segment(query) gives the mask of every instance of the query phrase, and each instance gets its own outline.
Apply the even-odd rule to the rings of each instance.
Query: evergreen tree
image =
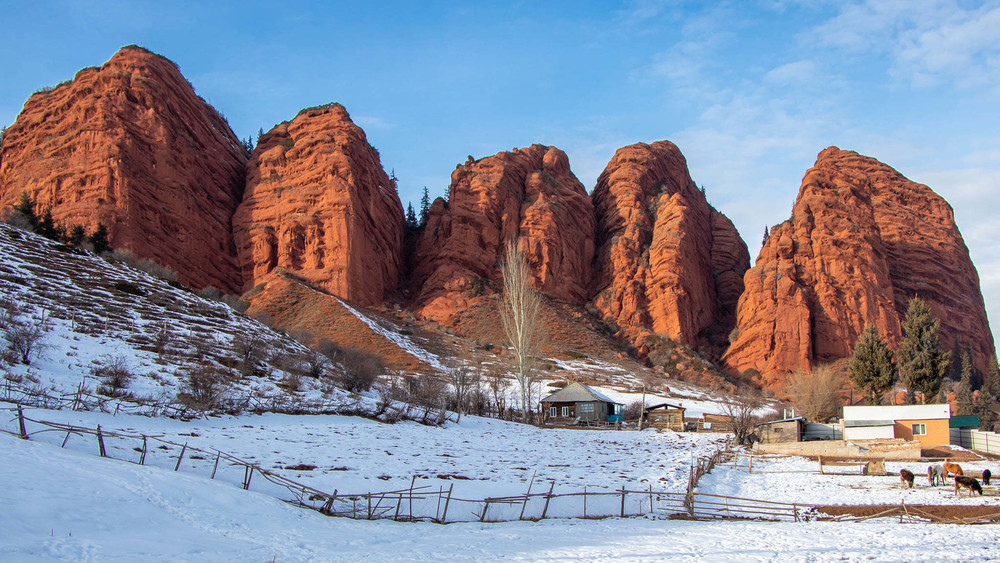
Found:
[[[766,245],[766,243],[769,237],[769,230],[767,226],[764,227],[764,232],[762,242],[762,246]]]
[[[902,324],[903,340],[898,353],[901,381],[911,393],[922,393],[925,402],[936,394],[949,370],[951,353],[940,350],[939,332],[940,320],[935,318],[927,304],[918,297],[910,300],[906,316]]]
[[[257,135],[256,141],[256,145],[259,145],[261,137],[264,135],[264,132],[262,128],[260,128]]]
[[[408,230],[413,230],[418,227],[417,218],[415,212],[413,208],[412,203],[408,203],[407,210],[405,218],[405,225]]]
[[[879,405],[884,394],[891,389],[896,378],[897,370],[893,352],[881,338],[874,326],[868,325],[860,337],[855,347],[848,367],[850,380],[853,386],[861,391],[868,405]]]
[[[955,389],[956,397],[956,415],[961,416],[974,414],[974,409],[972,389],[972,377],[973,371],[971,357],[967,350],[961,354],[961,374],[960,379]]]
[[[419,222],[419,226],[424,226],[428,220],[430,205],[430,200],[427,187],[423,186],[423,193],[420,201]]]
[[[35,228],[36,233],[49,239],[58,240],[57,234],[57,229],[51,212],[51,208],[46,208],[38,218]]]
[[[22,192],[20,200],[14,207],[14,211],[22,214],[33,230],[37,229],[38,223],[38,218],[35,212],[36,205],[36,201],[29,196],[26,192]]]
[[[67,237],[67,242],[73,246],[80,246],[87,238],[86,232],[83,226],[78,223],[71,228]]]
[[[88,240],[93,245],[95,253],[99,254],[110,249],[107,227],[103,223],[99,223],[94,233],[89,236]]]

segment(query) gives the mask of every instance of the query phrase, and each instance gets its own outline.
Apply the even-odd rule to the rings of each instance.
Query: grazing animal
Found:
[[[947,462],[943,464],[945,482],[950,474],[957,476],[963,476],[964,474],[963,470],[958,464]]]
[[[956,495],[960,496],[960,488],[964,488],[970,490],[970,496],[977,492],[981,497],[983,494],[982,487],[977,479],[961,475],[955,475],[955,491]]]
[[[941,464],[935,465],[928,465],[927,474],[930,486],[935,486],[944,484],[944,470]]]
[[[983,484],[988,486],[990,483],[991,477],[992,475],[990,470],[988,469],[987,469],[983,471],[982,476]]]
[[[907,484],[908,488],[913,488],[914,484],[914,474],[910,471],[906,469],[900,469],[900,478],[902,482]]]

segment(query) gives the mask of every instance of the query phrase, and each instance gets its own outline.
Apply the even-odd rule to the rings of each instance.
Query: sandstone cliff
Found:
[[[279,266],[351,302],[366,305],[380,304],[386,292],[395,288],[398,282],[402,247],[403,213],[394,183],[383,170],[377,151],[368,144],[364,132],[352,122],[346,110],[337,103],[301,111],[293,120],[278,125],[260,138],[247,167],[245,197],[232,220],[245,289],[253,288],[268,273]]]
[[[594,244],[594,218],[591,203],[583,186],[571,171],[565,152],[537,144],[477,160],[470,159],[453,172],[448,202],[438,198],[431,207],[428,222],[418,242],[413,278],[415,308],[423,317],[449,323],[456,313],[467,308],[500,282],[498,263],[506,240],[517,238],[531,268],[534,288],[553,297],[577,303],[587,301]]]
[[[733,327],[735,307],[743,288],[742,276],[749,266],[749,253],[729,219],[711,207],[690,177],[684,157],[673,143],[662,141],[651,144],[640,143],[619,149],[598,179],[592,196],[597,224],[597,242],[592,302],[599,313],[614,321],[636,344],[651,331],[690,346],[702,346],[714,344]]]
[[[99,68],[82,69],[73,80],[29,97],[15,123],[4,132],[0,173],[0,207],[9,208],[25,191],[43,206],[51,206],[55,220],[68,225],[81,224],[93,231],[99,221],[108,226],[112,244],[176,270],[182,281],[197,287],[213,285],[227,291],[237,291],[241,285],[229,223],[242,195],[246,151],[225,121],[211,106],[199,98],[173,62],[138,47],[125,47]]]
[[[832,147],[821,152],[814,167],[805,174],[790,220],[772,228],[754,267],[744,277],[746,289],[738,308],[737,330],[723,361],[730,370],[741,372],[752,368],[762,373],[764,383],[779,388],[786,373],[849,356],[860,333],[871,323],[894,347],[901,337],[900,325],[910,298],[918,296],[926,301],[941,321],[942,342],[951,344],[956,338],[971,347],[976,366],[982,371],[994,348],[977,274],[948,204],[927,186],[914,183],[878,160]]]

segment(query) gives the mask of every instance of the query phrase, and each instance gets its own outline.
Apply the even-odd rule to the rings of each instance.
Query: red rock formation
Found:
[[[292,121],[280,124],[261,137],[248,165],[245,196],[232,221],[246,290],[253,287],[269,272],[279,266],[349,301],[364,305],[380,304],[386,292],[397,287],[402,244],[403,212],[394,184],[381,167],[378,152],[368,144],[364,132],[352,122],[345,109],[339,103],[302,110]]]
[[[598,311],[615,322],[634,340],[651,331],[691,346],[707,344],[705,337],[727,334],[733,325],[735,306],[743,287],[742,276],[749,266],[749,252],[732,223],[710,205],[690,177],[684,157],[673,143],[662,141],[651,144],[640,143],[619,149],[598,180],[593,196],[597,225],[597,248],[595,261],[594,304]]]
[[[790,220],[772,228],[754,267],[744,276],[746,290],[740,301],[736,334],[723,360],[729,369],[740,372],[752,368],[762,373],[765,383],[779,388],[786,373],[849,356],[858,337],[867,324],[873,324],[893,346],[900,340],[900,320],[904,318],[909,299],[916,296],[926,300],[941,322],[942,342],[950,344],[956,339],[971,346],[975,364],[982,371],[994,348],[976,271],[954,219],[950,205],[926,186],[910,181],[889,166],[856,153],[831,147],[821,152],[814,167],[805,174]]]
[[[536,144],[524,149],[515,149],[458,166],[452,175],[448,202],[438,198],[431,207],[427,225],[418,242],[416,263],[413,274],[416,310],[425,318],[448,323],[457,311],[467,308],[492,284],[498,285],[500,278],[497,266],[505,241],[517,237],[531,267],[534,287],[545,294],[579,304],[587,300],[594,244],[594,221],[591,203],[583,186],[571,171],[565,153],[559,149]]]
[[[241,287],[230,231],[230,219],[242,195],[246,152],[222,116],[197,95],[173,62],[138,47],[125,47],[99,68],[82,69],[73,80],[30,96],[15,123],[4,132],[0,173],[0,207],[9,208],[25,191],[43,206],[51,206],[56,222],[83,225],[92,231],[100,221],[109,227],[111,244],[176,270],[182,281],[198,287],[212,285],[231,292]]]

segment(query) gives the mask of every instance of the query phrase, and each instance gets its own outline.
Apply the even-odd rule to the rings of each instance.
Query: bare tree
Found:
[[[764,405],[764,400],[760,390],[749,386],[740,388],[722,396],[721,405],[724,413],[729,417],[732,431],[738,443],[744,443],[750,435],[760,418],[755,412]]]
[[[364,351],[347,348],[339,351],[339,362],[343,369],[343,373],[339,379],[342,387],[348,391],[356,393],[368,391],[380,375],[386,370],[382,358]]]
[[[541,326],[539,320],[541,301],[539,294],[530,287],[530,272],[525,258],[518,248],[516,242],[512,240],[507,242],[504,255],[500,265],[504,288],[499,307],[502,327],[514,353],[515,375],[520,389],[522,422],[527,422],[531,406],[530,402],[531,386],[534,379],[533,369],[539,353],[541,334]]]
[[[788,380],[786,389],[790,396],[792,402],[801,416],[813,421],[824,422],[838,415],[844,402],[842,389],[846,383],[846,377],[843,372],[830,363],[816,367],[811,370],[796,370]]]
[[[450,384],[453,388],[456,406],[455,410],[457,414],[456,422],[459,422],[461,417],[464,412],[470,390],[474,382],[474,378],[478,378],[478,374],[476,374],[466,366],[458,365],[451,367],[448,371],[448,376]]]
[[[506,407],[507,389],[507,378],[500,366],[491,366],[486,373],[487,386],[491,392],[496,410],[496,417],[501,418]]]
[[[231,343],[231,348],[236,354],[238,359],[240,374],[245,377],[255,376],[261,374],[260,364],[266,360],[270,352],[270,344],[263,339],[255,335],[241,334],[235,334]]]
[[[45,312],[43,310],[39,317],[25,320],[14,317],[3,329],[4,335],[8,343],[8,349],[23,365],[30,365],[32,358],[38,359],[45,347],[43,340],[50,327]]]

